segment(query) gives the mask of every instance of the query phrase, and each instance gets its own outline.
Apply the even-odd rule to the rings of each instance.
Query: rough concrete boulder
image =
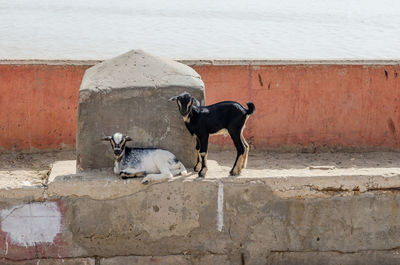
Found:
[[[129,146],[162,148],[172,152],[188,167],[192,167],[196,161],[194,138],[189,134],[179,113],[176,103],[167,101],[171,96],[187,91],[204,103],[204,85],[199,75],[191,68],[185,65],[166,58],[161,58],[139,50],[133,50],[129,52],[91,67],[85,72],[79,92],[77,140],[77,167],[79,171],[93,169],[112,167],[113,163],[112,152],[109,143],[100,141],[102,137],[118,131],[130,135],[133,141],[129,142]]]

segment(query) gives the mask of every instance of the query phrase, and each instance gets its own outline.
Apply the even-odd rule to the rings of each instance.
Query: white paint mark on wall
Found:
[[[0,211],[1,221],[1,227],[4,232],[8,233],[7,238],[9,237],[14,244],[25,246],[32,246],[36,243],[52,243],[55,237],[61,231],[61,214],[56,203],[54,202],[45,202],[41,203],[34,203],[16,206],[10,209],[5,209]]]
[[[5,257],[8,253],[8,236],[6,236],[6,242],[5,243],[6,247],[5,252]]]
[[[224,198],[223,183],[220,181],[218,181],[218,199],[217,206],[217,228],[219,232],[221,232],[223,227],[223,206]]]

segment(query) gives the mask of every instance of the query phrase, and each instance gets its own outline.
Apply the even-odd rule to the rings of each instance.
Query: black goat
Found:
[[[231,101],[226,101],[207,106],[200,106],[200,102],[186,92],[168,99],[171,101],[176,100],[178,105],[179,110],[182,116],[186,126],[190,133],[195,136],[197,142],[196,147],[198,154],[197,162],[193,170],[198,172],[199,177],[204,177],[207,171],[207,161],[208,139],[210,135],[224,133],[228,132],[232,139],[237,150],[237,156],[234,165],[230,172],[231,176],[240,174],[242,169],[246,167],[249,147],[243,136],[243,129],[248,118],[255,110],[255,105],[251,102],[247,102],[248,109],[244,108],[240,103]]]

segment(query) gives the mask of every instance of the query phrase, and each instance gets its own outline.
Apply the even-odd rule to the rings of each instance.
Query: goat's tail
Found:
[[[246,103],[248,107],[247,111],[247,115],[250,115],[254,113],[255,109],[255,105],[251,102],[248,102]]]

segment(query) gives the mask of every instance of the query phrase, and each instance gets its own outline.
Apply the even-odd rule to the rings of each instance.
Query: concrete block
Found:
[[[171,151],[188,167],[193,166],[196,158],[195,149],[195,142],[185,127],[175,103],[167,101],[169,98],[179,93],[186,91],[190,93],[204,104],[204,85],[200,77],[192,68],[172,60],[158,57],[139,50],[133,50],[122,55],[98,64],[90,68],[85,72],[79,92],[77,140],[77,167],[79,171],[93,169],[112,167],[113,163],[112,153],[109,143],[100,141],[101,137],[112,134],[117,131],[128,134],[133,140],[129,145],[140,147],[154,147],[161,148]]]
[[[15,261],[6,259],[2,258],[4,259],[0,259],[0,265],[53,265],[95,265],[95,259],[93,258],[82,258],[64,259],[60,258],[58,259],[37,259],[25,260]]]
[[[201,255],[197,256],[187,255],[172,255],[168,256],[123,256],[110,258],[100,259],[100,265],[117,265],[121,264],[142,265],[177,265],[175,264],[184,265],[189,265],[193,264],[200,265],[207,265],[211,264],[226,265],[231,264],[228,259],[227,255]]]
[[[322,264],[327,265],[352,265],[356,264],[371,265],[377,265],[381,264],[390,265],[396,265],[400,264],[400,254],[398,250],[389,250],[385,251],[364,251],[357,253],[322,252],[275,252],[268,255],[265,264],[284,265],[297,265],[301,264],[314,265],[318,265]]]
[[[173,265],[177,264],[184,265],[188,265],[193,264],[182,255],[172,255],[170,256],[124,256],[102,259],[101,258],[100,265],[117,265],[121,264],[142,265]]]
[[[102,170],[74,173],[74,164],[70,161],[55,163],[43,196],[38,202],[10,193],[8,198],[0,198],[0,257],[8,261],[46,259],[72,259],[84,257],[98,257],[95,264],[283,264],[398,264],[400,241],[400,198],[399,189],[400,181],[399,168],[378,169],[361,167],[346,170],[342,168],[325,170],[320,167],[289,169],[246,169],[243,175],[235,178],[228,177],[230,167],[225,164],[224,154],[217,153],[222,165],[210,158],[209,169],[211,174],[200,180],[193,174],[143,186],[138,179],[124,180],[113,178],[111,170]],[[254,155],[250,165],[260,160]]]

